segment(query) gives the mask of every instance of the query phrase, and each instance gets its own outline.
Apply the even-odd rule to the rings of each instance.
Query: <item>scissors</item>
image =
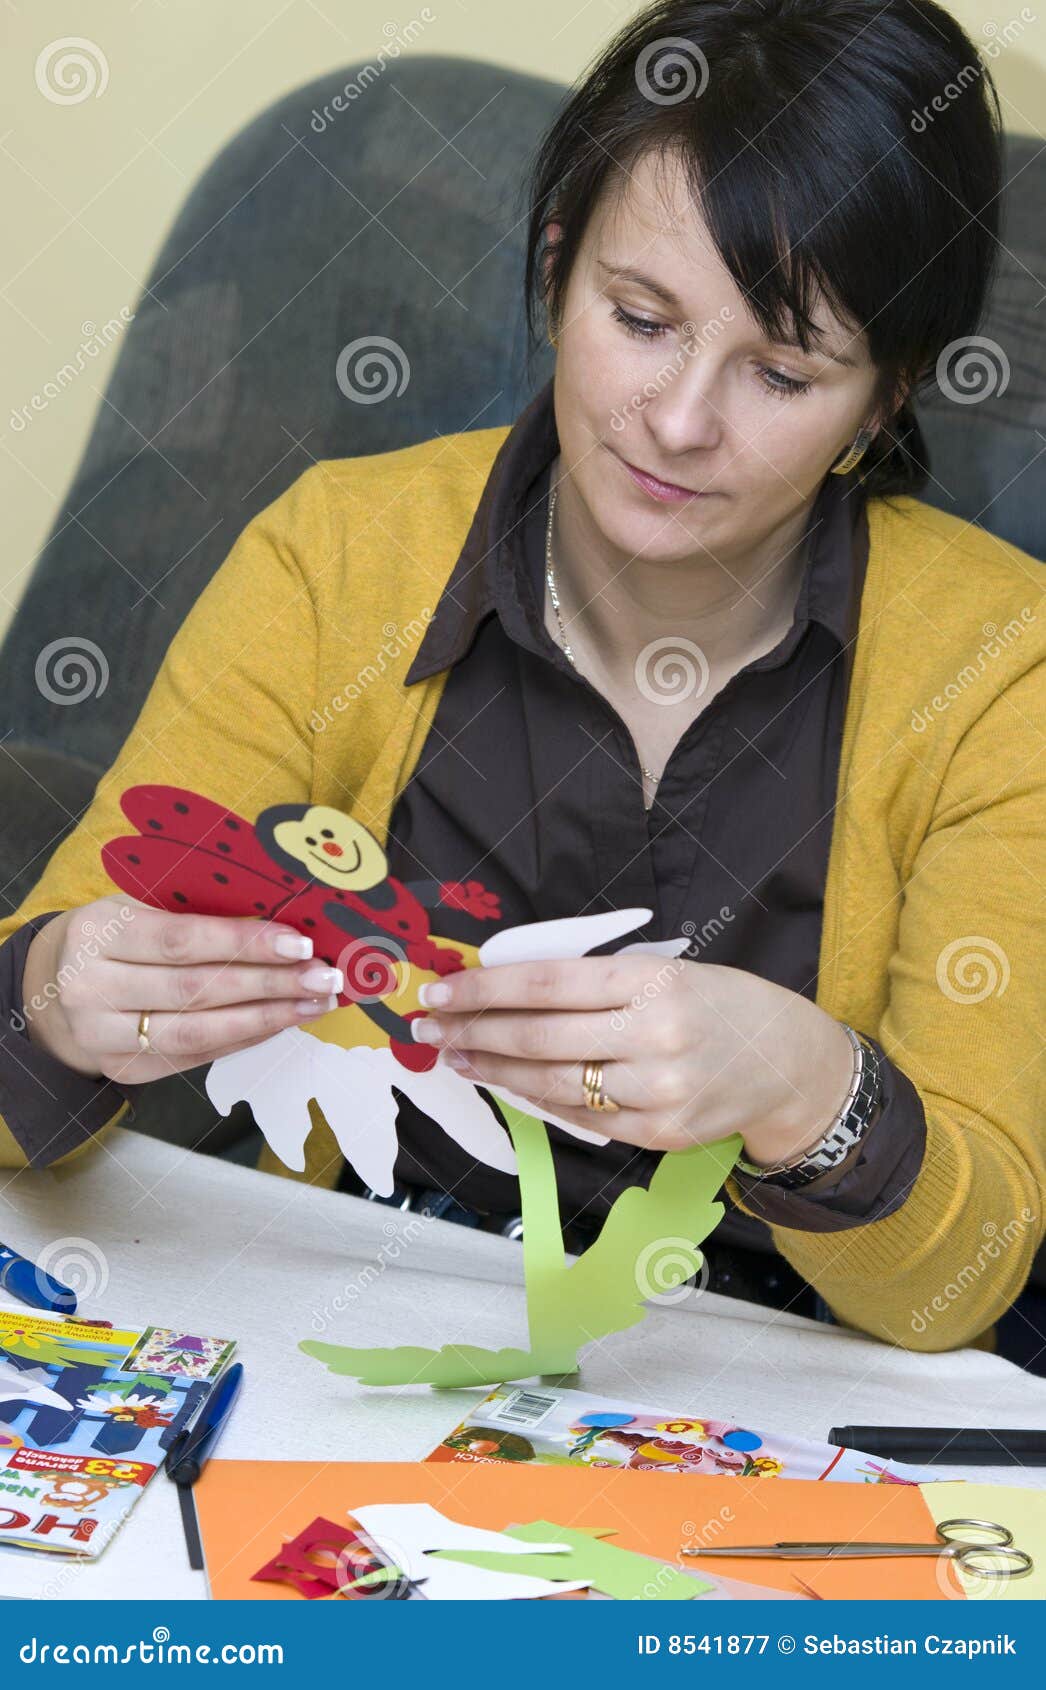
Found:
[[[681,1546],[680,1555],[696,1557],[733,1556],[743,1558],[822,1559],[826,1560],[891,1556],[950,1556],[958,1567],[970,1574],[996,1578],[1021,1577],[1032,1571],[1034,1564],[1030,1555],[1014,1546],[1011,1532],[1000,1524],[972,1518],[953,1518],[938,1523],[936,1543],[846,1542],[778,1542],[773,1544],[735,1546],[723,1545],[707,1548]],[[987,1535],[978,1541],[959,1535],[970,1527]]]

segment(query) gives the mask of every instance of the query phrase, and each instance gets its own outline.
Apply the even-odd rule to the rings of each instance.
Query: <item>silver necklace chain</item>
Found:
[[[559,488],[554,486],[550,489],[545,549],[546,571],[546,580],[552,605],[555,612],[559,628],[561,647],[573,667],[577,669],[577,662],[571,646],[567,638],[555,578],[551,547],[554,510]],[[643,774],[656,788],[660,779],[645,765],[640,763]]]

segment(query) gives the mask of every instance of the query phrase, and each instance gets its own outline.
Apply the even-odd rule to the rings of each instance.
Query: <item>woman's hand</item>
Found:
[[[333,1009],[343,985],[342,971],[311,960],[313,943],[288,925],[254,919],[163,912],[125,895],[107,897],[53,917],[37,934],[28,949],[23,977],[23,1007],[29,1037],[68,1067],[87,1076],[137,1084],[210,1062]],[[138,1018],[148,1010],[150,1051],[138,1050]]]
[[[688,960],[624,955],[468,968],[420,991],[420,1000],[439,1013],[412,1021],[415,1039],[443,1046],[442,1059],[476,1082],[505,1087],[572,1123],[645,1148],[667,1151],[742,1133],[748,1160],[768,1164],[784,1159],[815,1143],[846,1099],[853,1071],[853,1049],[843,1025],[807,999],[745,970]],[[620,1107],[617,1112],[592,1112],[583,1103],[582,1074],[587,1060],[602,1062],[604,1091]]]

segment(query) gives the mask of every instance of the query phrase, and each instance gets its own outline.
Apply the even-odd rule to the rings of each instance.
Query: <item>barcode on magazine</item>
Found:
[[[519,1425],[535,1426],[545,1419],[557,1405],[559,1397],[520,1390],[511,1393],[500,1403],[486,1410],[485,1417]]]

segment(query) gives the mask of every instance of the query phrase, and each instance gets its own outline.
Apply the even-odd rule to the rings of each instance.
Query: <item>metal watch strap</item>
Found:
[[[882,1064],[874,1045],[847,1024],[842,1023],[855,1049],[855,1068],[847,1098],[832,1123],[818,1141],[787,1161],[761,1167],[740,1157],[736,1167],[742,1172],[769,1182],[779,1189],[796,1189],[830,1171],[846,1159],[857,1144],[861,1142],[879,1115],[882,1103]]]

